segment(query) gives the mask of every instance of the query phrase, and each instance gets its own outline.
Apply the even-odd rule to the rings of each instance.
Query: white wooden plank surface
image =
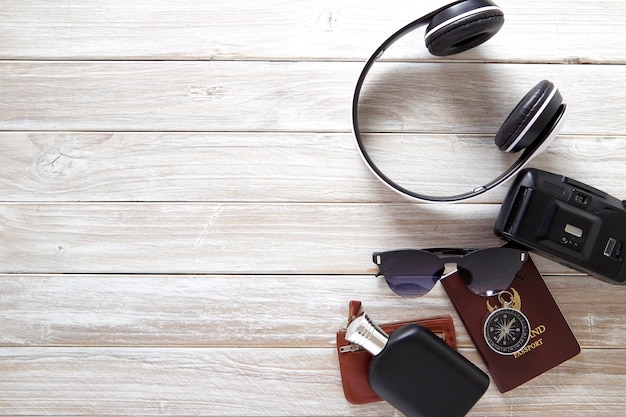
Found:
[[[373,52],[376,46],[401,26],[447,3],[440,0],[391,0],[384,2],[365,3],[354,0],[324,1],[280,1],[247,0],[243,2],[136,0],[132,2],[114,0],[103,3],[96,0],[88,0],[61,7],[57,3],[41,0],[33,1],[5,0],[0,11],[0,38],[4,40],[0,53],[1,59],[209,59],[213,60],[266,59],[298,60],[307,59],[361,60]],[[494,60],[532,62],[609,62],[624,63],[626,38],[614,35],[623,33],[626,5],[620,0],[587,1],[583,0],[527,1],[502,0],[497,3],[505,10],[506,25],[497,36],[482,48],[452,59]],[[430,59],[422,40],[422,32],[411,42],[407,42],[393,54],[397,57]]]
[[[484,366],[441,287],[421,299],[402,299],[389,292],[371,260],[371,251],[404,247],[467,246],[484,247],[501,243],[491,232],[506,185],[466,205],[411,204],[373,179],[358,156],[350,132],[350,99],[363,60],[394,30],[445,2],[397,0],[365,3],[352,0],[230,1],[4,1],[0,6],[0,406],[0,416],[398,415],[385,403],[356,407],[343,399],[333,339],[344,323],[349,299],[361,299],[374,317],[389,321],[449,314],[454,318],[462,354]],[[516,102],[537,80],[553,80],[571,109],[562,135],[532,165],[573,177],[624,199],[625,119],[626,3],[618,0],[499,1],[508,21],[500,33],[483,47],[449,59],[428,57],[420,31],[393,47],[373,72],[364,90],[362,116],[365,129],[387,132],[369,139],[376,156],[393,156],[385,168],[425,193],[438,181],[465,186],[496,171],[507,161],[489,139]],[[625,414],[626,352],[623,288],[607,284],[535,255],[535,261],[584,350],[579,356],[503,396],[492,386],[470,416],[616,416]],[[453,168],[459,178],[439,177],[433,168]]]
[[[359,299],[372,317],[383,322],[451,315],[455,321],[458,345],[470,348],[474,346],[441,286],[437,286],[425,297],[418,299],[398,297],[387,290],[384,278],[371,275],[142,275],[28,275],[2,276],[0,282],[0,318],[3,324],[0,346],[80,347],[84,346],[255,347],[333,347],[335,332],[346,326],[348,299]],[[624,303],[614,296],[615,286],[585,276],[546,276],[545,280],[581,345],[586,348],[626,348],[626,334],[612,333],[612,329],[619,328],[626,310]],[[588,293],[584,307],[579,302],[581,293]]]
[[[0,130],[139,131],[264,131],[349,132],[351,128],[350,111],[354,83],[362,67],[361,62],[248,62],[244,61],[190,62],[9,62],[0,62],[0,95],[9,98],[1,103]],[[626,124],[620,114],[620,106],[626,99],[626,83],[621,66],[500,64],[380,63],[364,87],[362,104],[370,118],[362,128],[443,133],[495,133],[508,114],[525,94],[539,81],[547,78],[554,82],[570,107],[569,118],[563,129],[564,134],[626,135]]]
[[[0,248],[0,261],[4,272],[13,273],[244,273],[331,274],[376,273],[378,268],[371,262],[371,252],[401,248],[456,247],[478,248],[501,245],[505,242],[493,235],[493,227],[499,208],[497,204],[430,206],[407,204],[277,204],[110,203],[68,204],[0,204],[0,233],[11,237]],[[537,263],[545,274],[574,273],[570,269],[538,256]]]
[[[239,202],[329,203],[406,202],[403,198],[388,190],[371,175],[357,153],[351,134],[279,133],[104,133],[62,132],[0,132],[0,180],[3,201],[22,202],[118,201]],[[487,136],[439,135],[385,135],[367,139],[370,152],[384,172],[393,178],[403,178],[410,188],[424,192],[441,193],[450,189],[433,183],[436,178],[445,185],[456,181],[463,190],[474,188],[479,180],[492,179],[518,156],[509,157],[495,150],[492,138]],[[546,152],[532,162],[532,166],[579,179],[616,196],[624,192],[624,182],[618,174],[626,163],[626,137],[598,137],[561,135]],[[500,203],[508,190],[501,186],[471,202]],[[454,177],[445,165],[454,163]],[[432,169],[438,163],[442,168]]]
[[[367,406],[353,406],[342,398],[336,351],[332,348],[285,349],[263,348],[248,349],[192,348],[91,348],[6,348],[1,351],[4,378],[0,382],[0,388],[4,394],[3,412],[17,415],[28,409],[32,414],[48,412],[50,408],[72,415],[102,415],[104,409],[107,415],[160,415],[183,416],[194,415],[217,416],[265,415],[320,416],[329,415],[354,415],[365,416],[400,415],[383,402]],[[516,389],[515,395],[500,395],[493,384],[468,416],[498,416],[504,415],[545,416],[548,409],[551,416],[618,416],[626,405],[622,389],[626,381],[622,368],[616,365],[622,359],[620,350],[587,349],[577,357]],[[589,396],[583,387],[593,384],[602,392],[602,396]],[[480,358],[472,351],[460,350],[471,360],[481,366]],[[47,375],[58,375],[54,380]]]

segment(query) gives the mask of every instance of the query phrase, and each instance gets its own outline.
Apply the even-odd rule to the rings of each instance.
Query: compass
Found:
[[[520,311],[509,307],[505,307],[494,310],[487,318],[484,325],[484,337],[489,347],[497,353],[504,355],[512,355],[518,352],[525,347],[530,338],[530,329],[529,322],[525,315]]]

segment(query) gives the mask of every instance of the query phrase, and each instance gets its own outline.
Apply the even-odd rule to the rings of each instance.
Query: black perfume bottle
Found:
[[[444,416],[448,417],[465,416],[485,392],[489,384],[489,377],[464,357],[422,326],[414,324],[405,326],[395,331],[389,336],[367,317],[364,313],[352,321],[348,327],[346,334],[346,339],[361,346],[375,356],[370,363],[368,378],[371,388],[381,397],[409,417],[423,417]]]

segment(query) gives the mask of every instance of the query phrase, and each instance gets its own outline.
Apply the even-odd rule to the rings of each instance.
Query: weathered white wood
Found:
[[[343,398],[335,349],[331,348],[290,349],[278,348],[205,349],[201,348],[7,348],[0,351],[3,374],[0,384],[2,410],[4,414],[36,415],[54,410],[54,414],[104,416],[120,414],[150,416],[164,415],[177,416],[197,415],[216,416],[266,415],[327,416],[361,415],[368,416],[391,415],[395,412],[386,402],[362,406],[352,405]],[[547,409],[551,416],[619,416],[626,407],[623,391],[625,380],[621,350],[591,349],[505,395],[500,394],[493,384],[468,416],[500,416],[504,415],[545,416]],[[462,349],[462,353],[482,367],[474,351]]]
[[[359,276],[323,275],[281,276],[269,275],[168,276],[156,275],[34,275],[0,276],[0,320],[2,327],[0,346],[123,346],[284,347],[329,347],[335,345],[335,332],[346,325],[348,302],[352,299],[361,300],[366,311],[379,323],[449,315],[454,319],[459,347],[473,347],[471,340],[442,287],[438,285],[427,295],[418,299],[406,299],[393,294],[387,287],[383,278],[372,274]],[[546,276],[545,280],[582,347],[626,349],[626,307],[620,298],[613,296],[620,288],[585,276]],[[584,305],[579,300],[582,293],[586,294]]]
[[[188,0],[175,2],[140,0],[129,2],[115,0],[104,3],[93,0],[83,1],[62,7],[55,2],[7,0],[0,11],[0,37],[3,41],[0,50],[0,59],[286,59],[364,59],[387,37],[410,21],[448,2],[439,0],[396,0],[365,3],[353,0],[331,1],[279,1],[247,0],[244,6],[238,2],[196,1]],[[506,24],[497,36],[480,48],[452,58],[457,59],[545,62],[625,62],[626,38],[615,35],[623,32],[623,24],[626,7],[623,1],[560,0],[551,2],[540,0],[517,1],[499,0],[498,4],[504,9]],[[392,56],[432,59],[424,48],[422,28],[407,42],[390,51]]]
[[[353,88],[362,64],[348,62],[12,62],[0,62],[0,95],[5,98],[0,104],[0,130],[143,131],[231,131],[347,132],[351,130],[350,111]],[[437,133],[494,134],[518,101],[540,80],[547,78],[555,83],[570,106],[569,118],[563,130],[565,134],[626,135],[626,124],[621,116],[622,103],[626,101],[626,80],[620,65],[599,65],[445,64],[441,63],[413,64],[384,62],[375,68],[363,91],[363,105],[369,117],[363,128],[380,129],[385,132],[398,130]]]
[[[112,201],[279,202],[343,203],[384,202],[407,203],[406,199],[395,194],[377,181],[361,161],[351,134],[277,133],[154,133],[0,132],[0,193],[3,201],[23,202]],[[367,141],[371,155],[388,176],[419,192],[437,194],[467,191],[492,179],[519,155],[507,156],[496,149],[491,138],[454,135],[384,135]],[[626,184],[618,174],[626,164],[626,137],[595,137],[562,135],[540,156],[530,164],[535,167],[568,176],[601,189],[617,197],[626,197]],[[470,202],[501,203],[508,189],[506,184]]]
[[[384,321],[452,314],[464,355],[483,366],[441,286],[422,299],[400,299],[389,291],[370,260],[372,251],[406,247],[455,246],[485,247],[501,243],[491,232],[505,186],[469,204],[450,206],[413,204],[386,189],[364,168],[350,136],[350,99],[362,62],[383,39],[410,20],[444,3],[439,0],[341,1],[98,1],[64,2],[4,0],[0,6],[0,342],[0,415],[40,416],[397,415],[386,403],[352,407],[342,396],[333,337],[345,320],[348,299],[361,299],[374,318]],[[363,91],[363,128],[390,133],[371,139],[375,154],[394,157],[384,168],[427,193],[429,183],[468,184],[499,169],[504,160],[489,139],[515,104],[539,79],[555,81],[571,111],[561,137],[532,165],[570,176],[624,199],[625,118],[626,2],[615,0],[498,1],[506,13],[506,26],[490,42],[468,53],[443,59],[428,56],[419,30],[387,52],[386,61],[376,66]],[[576,358],[503,396],[492,386],[470,416],[617,416],[626,414],[623,388],[626,383],[623,288],[585,276],[538,256],[533,256],[584,351]],[[434,167],[453,169],[462,179],[435,176]]]
[[[503,241],[492,234],[499,207],[493,204],[484,205],[352,204],[206,204],[181,203],[87,203],[83,204],[0,204],[0,233],[4,238],[0,250],[0,271],[10,273],[248,273],[348,274],[377,272],[371,261],[371,252],[403,248],[456,247],[485,247],[502,245]],[[536,260],[541,272],[547,274],[572,274],[573,270],[540,258]]]

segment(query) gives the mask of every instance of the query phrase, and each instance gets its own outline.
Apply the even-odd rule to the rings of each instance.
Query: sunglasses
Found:
[[[508,288],[529,256],[526,251],[512,248],[497,247],[479,250],[457,249],[430,249],[420,250],[408,249],[373,253],[373,262],[379,266],[379,275],[383,275],[390,289],[398,295],[406,297],[416,297],[424,295],[429,292],[443,275],[447,264],[455,264],[457,270],[469,289],[476,294],[484,296],[490,296]]]

